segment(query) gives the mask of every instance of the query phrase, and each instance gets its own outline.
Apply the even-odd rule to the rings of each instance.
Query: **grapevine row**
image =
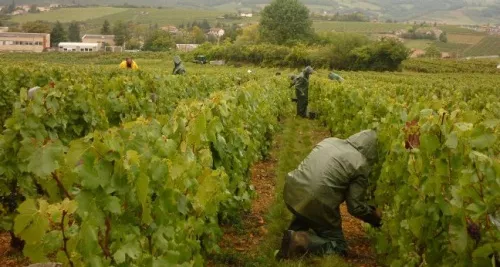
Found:
[[[154,119],[142,117],[138,119],[104,131],[94,131],[83,138],[74,140],[66,147],[58,138],[52,138],[34,149],[27,165],[35,180],[39,182],[44,192],[41,198],[28,197],[18,208],[19,214],[15,219],[14,232],[26,242],[24,254],[36,263],[46,261],[49,255],[56,255],[56,260],[70,266],[128,266],[132,265],[141,266],[203,266],[203,253],[215,251],[217,247],[216,242],[221,233],[218,223],[219,219],[233,214],[247,204],[251,193],[248,177],[249,166],[264,154],[270,145],[270,138],[277,128],[278,116],[285,111],[282,107],[288,102],[282,80],[271,80],[264,83],[250,82],[239,89],[212,93],[206,100],[183,100],[170,116],[158,116]]]
[[[322,119],[336,135],[346,136],[362,129],[375,128],[379,134],[379,162],[373,172],[372,182],[376,185],[371,189],[375,204],[385,209],[381,231],[372,232],[382,264],[392,266],[488,266],[500,256],[500,226],[494,224],[500,217],[500,201],[500,163],[499,159],[500,143],[498,136],[500,129],[500,97],[498,76],[475,75],[473,80],[482,81],[472,84],[463,84],[460,77],[448,76],[433,80],[422,79],[422,75],[404,78],[394,74],[385,74],[376,79],[353,79],[340,85],[321,79],[313,83],[314,100],[312,106],[316,108]]]

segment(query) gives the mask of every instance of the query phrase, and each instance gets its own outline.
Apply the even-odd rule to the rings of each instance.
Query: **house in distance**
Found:
[[[32,33],[10,32],[0,32],[0,51],[21,52],[42,52],[50,48],[50,34],[46,33]]]

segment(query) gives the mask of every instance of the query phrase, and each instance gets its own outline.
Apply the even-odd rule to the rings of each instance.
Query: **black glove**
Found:
[[[361,218],[364,222],[368,223],[372,226],[376,228],[380,228],[382,226],[381,221],[381,216],[380,212],[377,212],[376,208],[372,206],[370,206],[370,207],[372,211],[371,213]]]

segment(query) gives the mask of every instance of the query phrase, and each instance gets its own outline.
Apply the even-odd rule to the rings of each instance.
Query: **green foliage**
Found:
[[[68,40],[72,42],[81,42],[80,30],[80,26],[78,22],[72,21],[68,27]]]
[[[57,254],[57,260],[69,265],[174,265],[202,265],[202,253],[215,251],[220,232],[217,219],[227,217],[248,206],[251,189],[248,174],[251,164],[265,154],[270,145],[269,137],[277,130],[277,117],[284,112],[283,105],[288,102],[284,80],[273,78],[258,82],[249,82],[243,86],[216,92],[201,100],[185,100],[178,104],[173,112],[167,116],[156,116],[156,119],[141,117],[134,121],[122,123],[117,127],[91,132],[84,138],[76,139],[62,146],[56,136],[29,138],[49,141],[31,148],[23,148],[23,156],[31,160],[44,160],[25,170],[24,175],[29,175],[38,181],[43,191],[42,197],[33,192],[22,191],[27,199],[19,206],[14,228],[15,233],[27,242],[23,253],[35,262],[42,262],[50,255]],[[43,97],[44,102],[50,103],[50,93]],[[51,162],[38,171],[38,164],[45,165],[46,161]],[[38,94],[34,102],[43,100]]]
[[[306,6],[297,0],[274,0],[261,11],[260,30],[262,40],[275,44],[288,44],[301,41],[308,42],[313,37],[312,22],[309,16],[309,11]]]
[[[429,45],[425,50],[425,57],[434,58],[441,58],[441,53],[438,48],[434,45]]]
[[[175,47],[175,43],[174,43],[170,34],[165,31],[161,30],[155,30],[145,41],[144,43],[143,50],[150,51],[168,51],[173,48]]]
[[[248,45],[238,41],[234,44],[227,44],[215,46],[207,44],[199,47],[194,53],[194,55],[205,55],[210,59],[223,59],[229,62],[234,62],[238,63],[243,62],[261,66],[301,68],[309,64],[317,68],[329,68],[359,70],[392,71],[399,70],[401,62],[407,58],[409,52],[401,43],[389,39],[370,43],[366,38],[357,35],[345,34],[340,34],[331,41],[326,38],[322,42],[331,42],[333,44],[319,47],[309,47],[302,45],[297,45],[292,47],[267,44]]]
[[[447,43],[448,41],[447,33],[446,32],[442,32],[440,36],[439,35],[439,40],[444,43]]]
[[[50,39],[52,48],[53,47],[55,47],[61,42],[65,42],[67,39],[67,35],[65,30],[64,29],[62,24],[58,21],[54,24],[53,30],[52,28]]]
[[[108,20],[105,20],[100,31],[100,33],[104,35],[108,35],[112,34],[111,27],[111,26]]]
[[[121,46],[123,45],[129,40],[130,36],[130,35],[127,24],[121,21],[117,21],[113,26],[113,34],[115,35],[114,40],[114,41],[117,46]]]
[[[498,63],[494,60],[439,60],[439,61],[431,59],[410,59],[403,62],[403,68],[408,71],[420,72],[427,73],[489,73],[493,74],[496,73],[500,73],[500,70],[496,67]]]
[[[409,49],[404,46],[404,44],[391,38],[387,38],[375,43],[352,50],[350,57],[353,62],[349,69],[358,70],[390,71],[399,70],[402,61],[408,58],[409,54]]]
[[[425,264],[432,266],[492,266],[492,254],[497,251],[500,238],[500,229],[492,225],[492,218],[500,208],[498,200],[500,189],[498,183],[500,166],[497,158],[500,148],[500,140],[496,137],[500,128],[498,121],[500,93],[497,89],[498,78],[493,75],[471,75],[457,74],[414,76],[366,74],[351,74],[342,85],[334,84],[323,78],[312,82],[312,104],[316,106],[321,118],[337,135],[346,136],[366,128],[376,128],[379,136],[379,161],[376,165],[371,179],[373,202],[384,210],[382,231],[370,231],[383,265],[396,266],[418,266]],[[470,230],[477,225],[477,234]],[[481,81],[471,85],[470,80]]]
[[[50,33],[52,25],[49,22],[37,20],[38,21],[32,21],[24,23],[21,27],[23,32],[30,33]]]
[[[194,26],[192,29],[191,33],[193,40],[194,43],[201,44],[205,42],[206,40],[205,34],[202,30],[202,29],[197,26]]]

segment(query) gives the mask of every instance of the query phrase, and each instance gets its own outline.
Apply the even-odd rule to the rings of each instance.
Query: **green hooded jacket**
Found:
[[[186,71],[179,56],[175,56],[177,57],[174,57],[174,65],[173,74],[176,75],[181,75],[186,73]]]
[[[374,218],[374,209],[365,202],[365,194],[368,184],[368,176],[371,170],[371,166],[377,157],[377,136],[375,131],[365,130],[350,137],[346,140],[335,138],[328,138],[319,143],[297,168],[297,169],[287,174],[284,192],[285,203],[298,213],[314,221],[331,225],[341,227],[341,220],[339,210],[340,204],[346,201],[349,213],[358,218],[374,225],[380,224],[380,218]]]

